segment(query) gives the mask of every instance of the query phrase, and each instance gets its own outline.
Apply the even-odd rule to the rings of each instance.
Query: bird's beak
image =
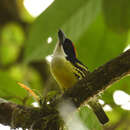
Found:
[[[63,45],[64,42],[66,38],[64,32],[63,34],[62,30],[59,30],[58,32],[59,44],[59,45]]]

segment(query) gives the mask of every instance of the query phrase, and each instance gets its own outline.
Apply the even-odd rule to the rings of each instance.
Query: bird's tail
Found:
[[[89,105],[92,109],[96,115],[101,124],[103,124],[103,125],[109,121],[109,119],[103,109],[101,105],[101,103],[100,105],[97,99],[91,99],[88,103]]]

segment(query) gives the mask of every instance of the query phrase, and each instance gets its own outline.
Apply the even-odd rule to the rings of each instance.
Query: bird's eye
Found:
[[[65,39],[64,44],[63,42],[63,47],[64,51],[67,56],[72,58],[76,58],[76,52],[73,44],[72,41],[68,40],[70,39]]]

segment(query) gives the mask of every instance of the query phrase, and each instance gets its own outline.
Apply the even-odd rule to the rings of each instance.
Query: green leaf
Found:
[[[21,100],[25,98],[24,97],[28,96],[28,93],[16,83],[18,82],[14,80],[9,76],[8,77],[8,73],[0,71],[0,97],[1,97],[8,100],[15,101],[17,103],[21,103]]]
[[[1,42],[4,44],[9,45],[13,45],[17,47],[19,47],[23,44],[25,37],[24,36],[24,32],[21,26],[18,24],[14,22],[12,22],[7,24],[2,28],[1,35]]]
[[[83,63],[87,65],[90,70],[92,70],[103,64],[104,64],[108,61],[117,56],[121,53],[126,46],[127,36],[126,34],[118,34],[113,32],[108,28],[107,28],[103,18],[101,14],[96,20],[82,36],[78,42],[78,43],[76,46],[79,53],[79,55],[78,59],[80,59]]]
[[[117,90],[122,90],[129,94],[130,94],[130,77],[128,76],[126,77],[112,85],[111,87],[106,90],[108,91],[104,91],[106,92],[102,94],[103,101],[104,99],[108,105],[109,103],[110,105],[114,103],[113,98],[113,93]]]
[[[63,1],[65,0],[56,0],[48,9],[39,16],[32,26],[32,28],[31,28],[28,40],[26,42],[25,53],[24,57],[24,61],[27,62],[34,60],[38,60],[44,58],[49,54],[51,54],[55,44],[57,40],[57,32],[59,28],[63,29],[67,34],[73,41],[77,41],[79,38],[85,31],[93,21],[96,17],[100,11],[101,7],[101,0],[82,0],[78,1],[72,0],[71,1],[69,0]],[[52,37],[53,40],[51,44],[47,44],[47,41],[48,37]]]
[[[102,127],[97,118],[96,115],[94,115],[93,111],[88,108],[89,107],[84,106],[80,108],[79,114],[81,118],[81,119],[87,127],[89,130],[102,130]]]
[[[103,0],[103,11],[105,19],[105,21],[107,24],[113,31],[122,33],[123,32],[127,32],[130,27],[130,0]]]

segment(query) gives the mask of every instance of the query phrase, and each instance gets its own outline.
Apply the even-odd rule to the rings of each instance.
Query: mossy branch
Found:
[[[58,111],[56,110],[56,106],[65,100],[70,100],[74,103],[76,107],[79,107],[83,102],[96,95],[100,93],[104,90],[109,86],[113,84],[114,82],[119,80],[130,72],[130,50],[127,50],[127,51],[105,64],[101,66],[92,72],[84,79],[80,81],[73,87],[69,89],[65,92],[63,96],[58,99],[54,100],[55,101],[47,105],[47,104],[46,100],[41,108],[34,108],[17,105],[13,103],[7,102],[3,101],[5,100],[0,100],[0,123],[4,124],[5,125],[9,125],[15,128],[19,127],[26,128],[32,128],[38,130],[58,130],[61,126],[63,122],[61,120]]]
[[[105,64],[96,69],[92,72],[88,74],[86,78],[78,82],[74,87],[69,89],[64,93],[63,98],[69,99],[73,101],[74,104],[78,107],[85,101],[94,96],[102,92],[111,85],[115,82],[126,76],[130,73],[130,49],[128,50],[117,57],[111,60]]]

